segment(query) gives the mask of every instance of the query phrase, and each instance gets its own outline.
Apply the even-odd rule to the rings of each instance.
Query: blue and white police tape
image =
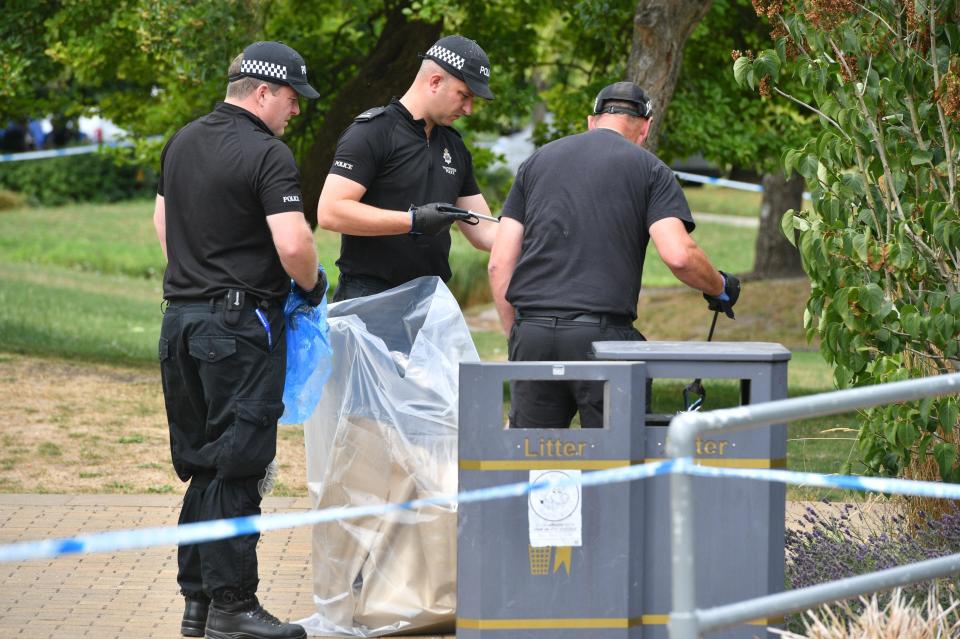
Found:
[[[750,479],[808,486],[960,500],[960,485],[924,481],[840,475],[826,475],[793,471],[702,466],[688,457],[585,473],[579,478],[555,479],[533,482],[522,482],[462,492],[457,495],[441,496],[404,502],[355,507],[330,508],[325,510],[243,517],[176,526],[103,532],[67,538],[21,542],[0,546],[0,563],[54,557],[82,553],[110,552],[165,545],[180,545],[201,543],[272,530],[421,509],[432,506],[447,506],[520,496],[536,490],[575,484],[586,486],[627,482],[675,472],[701,477]]]
[[[881,493],[960,500],[960,484],[948,484],[936,482],[888,478],[841,475],[829,475],[772,469],[722,468],[697,465],[691,458],[677,459],[673,472],[683,473],[695,476],[717,478],[721,477],[747,479],[776,482],[809,487],[832,488]]]
[[[674,174],[680,179],[684,181],[708,184],[741,190],[756,192],[763,192],[762,185],[709,176],[699,175],[681,171],[674,171]]]
[[[715,177],[696,174],[680,171],[674,171],[674,173],[680,180],[690,182],[714,185],[739,190],[754,192],[763,192],[763,186],[759,184],[738,181]],[[811,199],[810,192],[804,192],[802,195],[804,199]]]
[[[96,533],[67,538],[21,542],[0,546],[0,563],[54,557],[82,553],[110,552],[165,545],[181,545],[201,543],[272,530],[335,521],[388,514],[393,512],[415,510],[432,506],[446,506],[519,496],[535,490],[578,483],[583,486],[625,482],[670,473],[676,462],[669,460],[598,471],[582,475],[578,482],[576,478],[531,482],[522,482],[462,492],[457,495],[440,496],[403,502],[354,507],[344,507],[313,511],[242,517],[175,526],[125,530]]]
[[[126,140],[105,142],[101,144],[93,144],[52,149],[24,152],[0,154],[0,162],[7,162],[20,161],[87,154],[97,152],[102,148],[128,147],[133,145],[132,141]],[[156,141],[163,138],[160,136],[151,136],[145,139],[149,141]]]

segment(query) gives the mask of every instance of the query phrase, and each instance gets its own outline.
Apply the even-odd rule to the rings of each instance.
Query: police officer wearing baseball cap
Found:
[[[310,304],[320,304],[327,284],[319,275],[313,235],[303,213],[298,171],[291,150],[279,139],[290,119],[299,113],[299,96],[314,98],[319,95],[308,82],[305,61],[295,50],[279,42],[257,42],[245,48],[229,67],[226,98],[210,113],[181,128],[164,146],[154,216],[157,234],[168,262],[163,285],[166,308],[161,328],[159,356],[174,468],[181,480],[188,483],[178,522],[182,524],[260,514],[262,480],[276,452],[277,420],[281,414],[286,355],[283,303],[293,280]],[[213,638],[295,639],[307,636],[302,626],[280,622],[258,603],[257,535],[250,534],[178,549],[178,583],[187,601],[180,628],[183,635]]]
[[[308,83],[305,62],[298,52],[281,42],[267,41],[260,41],[247,46],[241,55],[239,69],[231,71],[228,79],[231,83],[244,77],[256,78],[275,83],[288,85],[301,95],[309,99],[319,98],[319,93]]]
[[[493,297],[508,340],[510,361],[588,360],[594,340],[644,340],[634,325],[647,242],[652,239],[662,260],[680,281],[703,292],[711,309],[724,311],[731,319],[740,284],[734,277],[717,271],[690,236],[695,224],[687,202],[670,168],[641,146],[647,135],[653,113],[651,101],[639,85],[619,81],[600,90],[588,121],[588,131],[556,140],[540,148],[522,164],[502,210],[500,230],[488,266]],[[524,428],[566,428],[578,410],[583,428],[603,427],[603,382],[513,382],[510,426]]]
[[[471,155],[452,122],[473,112],[475,97],[494,99],[489,84],[492,69],[487,55],[476,42],[458,34],[441,38],[422,55],[423,62],[411,86],[402,97],[360,114],[341,136],[318,203],[318,223],[323,228],[342,233],[341,252],[337,262],[341,275],[334,301],[378,293],[421,276],[436,275],[447,281],[452,274],[449,262],[450,227],[457,219],[443,209],[444,202],[489,215],[489,209],[474,179]],[[489,250],[496,233],[496,225],[487,221],[472,225],[457,221],[466,238],[478,249]]]

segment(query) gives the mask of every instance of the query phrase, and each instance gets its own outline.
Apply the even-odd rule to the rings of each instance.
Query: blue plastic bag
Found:
[[[282,424],[301,424],[312,414],[320,399],[325,384],[330,374],[332,357],[327,320],[327,302],[325,298],[318,307],[311,307],[293,286],[285,304],[284,311],[286,322],[287,358],[285,383],[283,395],[284,412],[279,421]]]

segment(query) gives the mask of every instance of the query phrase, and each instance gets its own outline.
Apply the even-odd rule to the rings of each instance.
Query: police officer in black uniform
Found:
[[[282,413],[286,355],[283,303],[292,278],[312,305],[320,304],[327,283],[318,278],[318,262],[312,232],[303,215],[298,171],[291,151],[279,138],[291,118],[299,113],[299,95],[313,99],[319,95],[308,83],[304,61],[296,51],[279,42],[257,42],[247,47],[231,64],[226,97],[213,111],[182,128],[168,142],[163,150],[154,221],[168,263],[164,278],[164,297],[168,302],[161,329],[159,355],[174,467],[181,480],[189,482],[179,520],[180,524],[260,514],[260,483],[275,455],[278,419]],[[306,637],[303,627],[280,622],[261,607],[255,595],[258,584],[256,545],[260,534],[250,534],[219,541],[178,548],[178,582],[187,601],[180,631],[185,635],[222,639],[237,637],[272,639]]]
[[[711,307],[733,316],[732,308],[739,294],[739,281],[716,270],[690,236],[695,224],[682,191],[668,166],[640,146],[646,138],[652,115],[651,103],[640,87],[630,82],[619,82],[602,89],[595,102],[593,115],[588,117],[588,131],[551,142],[535,152],[520,168],[502,211],[501,222],[488,267],[492,291],[503,328],[509,337],[510,361],[588,360],[593,340],[644,340],[634,326],[647,243],[652,238],[661,258],[682,282],[703,292]],[[517,382],[513,383],[510,426],[522,428],[565,428],[579,409],[582,427],[602,427],[603,382]]]
[[[490,62],[478,43],[458,35],[441,38],[427,52],[417,76],[403,97],[359,115],[339,138],[335,157],[318,202],[318,224],[323,228],[342,233],[339,282],[334,301],[378,293],[421,276],[436,275],[446,281],[452,276],[449,262],[450,226],[457,219],[441,207],[444,202],[489,215],[489,209],[474,179],[471,155],[452,123],[460,117],[472,114],[474,96],[493,99],[489,86]],[[489,251],[496,233],[495,225],[485,222],[472,226],[461,221],[459,226],[473,246]]]

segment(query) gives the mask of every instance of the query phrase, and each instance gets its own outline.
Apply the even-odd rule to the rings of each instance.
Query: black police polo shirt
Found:
[[[367,189],[360,201],[375,207],[393,210],[407,210],[410,206],[436,202],[455,203],[459,197],[475,195],[480,192],[473,175],[472,158],[459,134],[452,127],[434,126],[428,139],[424,133],[425,120],[416,120],[395,97],[386,108],[372,110],[360,116],[341,135],[330,172],[361,184]],[[343,234],[341,244],[341,253],[337,263],[341,272],[348,275],[374,277],[395,286],[421,276],[436,275],[446,281],[452,276],[449,264],[450,234],[446,231],[437,236],[400,235],[364,237]]]
[[[625,315],[635,318],[644,260],[649,239],[649,227],[655,222],[672,216],[682,220],[690,232],[695,224],[682,190],[670,169],[654,155],[610,129],[597,129],[549,142],[523,163],[501,213],[524,224],[521,251],[506,294],[507,301],[522,311],[545,309]]]
[[[266,219],[271,214],[303,210],[298,170],[289,147],[271,132],[264,122],[244,108],[219,102],[213,112],[188,124],[170,139],[163,150],[158,191],[165,201],[168,264],[164,279],[164,297],[171,300],[218,297],[231,289],[244,290],[258,299],[283,298],[289,291],[290,279],[281,265]]]

